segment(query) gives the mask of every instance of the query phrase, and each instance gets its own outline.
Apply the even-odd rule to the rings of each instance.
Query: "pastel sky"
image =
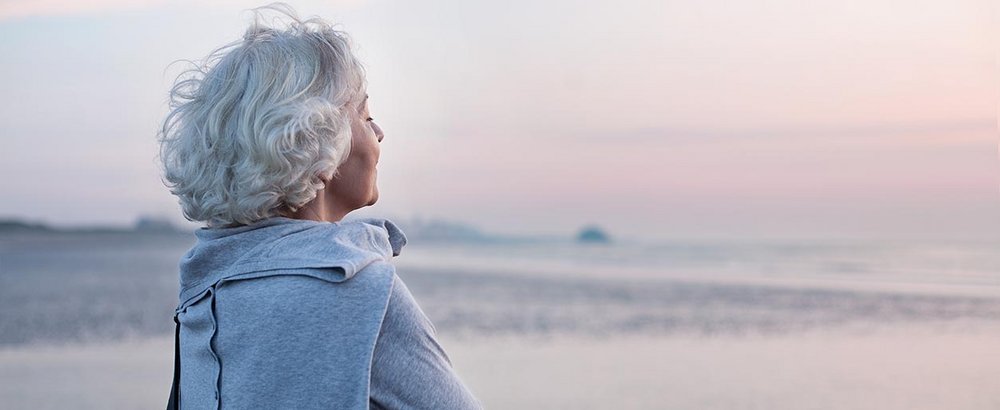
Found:
[[[597,223],[616,234],[649,237],[728,236],[1000,236],[1000,186],[997,143],[998,43],[997,7],[992,0],[729,1],[370,1],[288,1],[303,15],[321,15],[351,33],[368,70],[373,115],[386,131],[379,174],[382,199],[365,214],[404,218],[444,218],[471,223],[493,232],[570,234],[584,224]],[[140,215],[162,215],[181,220],[176,202],[159,182],[154,134],[166,110],[166,95],[179,59],[198,59],[216,47],[240,37],[255,1],[17,1],[0,2],[0,216],[46,221],[60,225],[129,224]]]

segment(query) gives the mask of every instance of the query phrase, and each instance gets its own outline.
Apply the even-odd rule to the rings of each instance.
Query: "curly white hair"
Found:
[[[289,6],[277,3],[254,9],[254,20],[241,39],[217,49],[202,61],[178,75],[170,92],[170,111],[163,123],[159,136],[164,182],[177,197],[187,220],[207,222],[209,227],[243,225],[296,210],[314,198],[349,155],[351,144],[351,124],[365,95],[366,83],[364,69],[353,53],[348,36],[320,18],[299,19]],[[287,27],[277,28],[262,24],[264,13],[274,11],[288,21]]]

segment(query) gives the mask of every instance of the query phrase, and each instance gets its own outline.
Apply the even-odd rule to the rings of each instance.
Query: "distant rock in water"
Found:
[[[589,226],[582,229],[577,236],[577,241],[581,243],[610,243],[611,241],[610,236],[600,228],[596,226]]]

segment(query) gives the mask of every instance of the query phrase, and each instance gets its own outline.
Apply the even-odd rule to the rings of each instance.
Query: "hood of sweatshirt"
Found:
[[[346,281],[369,265],[381,261],[388,261],[399,254],[406,243],[406,237],[398,227],[389,220],[371,218],[333,223],[274,217],[249,225],[227,228],[202,228],[196,231],[197,242],[182,258],[180,264],[180,290],[178,312],[221,281],[264,276],[276,271],[286,272],[299,270],[332,282]]]

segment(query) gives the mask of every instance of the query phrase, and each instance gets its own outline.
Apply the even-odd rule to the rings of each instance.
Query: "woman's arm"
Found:
[[[375,347],[372,366],[370,386],[371,405],[373,409],[482,409],[482,405],[466,387],[455,372],[447,355],[436,340],[436,332],[431,322],[417,304],[412,295],[401,279],[396,276],[385,317]]]

